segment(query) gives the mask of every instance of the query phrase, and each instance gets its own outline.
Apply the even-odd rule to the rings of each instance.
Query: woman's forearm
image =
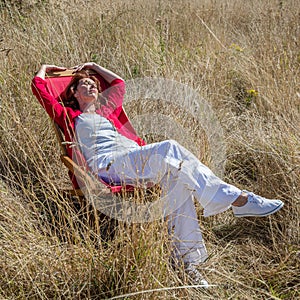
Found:
[[[42,65],[39,70],[36,74],[35,76],[39,77],[43,79],[45,79],[45,76],[47,67],[46,65]]]
[[[59,67],[55,65],[51,65],[43,64],[40,68],[38,72],[37,72],[35,76],[39,77],[43,79],[45,79],[45,76],[47,72],[52,71],[63,71],[67,69],[64,67]]]
[[[95,65],[91,68],[95,71],[100,75],[109,83],[116,79],[120,79],[123,80],[120,76],[109,70],[97,64],[93,64]]]

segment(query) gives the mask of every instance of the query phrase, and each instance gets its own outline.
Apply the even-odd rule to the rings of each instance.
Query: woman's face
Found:
[[[97,100],[99,92],[97,86],[97,85],[92,79],[88,78],[83,78],[78,81],[78,84],[74,94],[75,98],[78,100],[80,108],[85,108],[86,106],[87,105]]]

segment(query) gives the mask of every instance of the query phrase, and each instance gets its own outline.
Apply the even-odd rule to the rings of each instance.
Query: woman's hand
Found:
[[[96,63],[92,62],[88,62],[86,63],[80,64],[71,68],[72,69],[74,69],[74,73],[78,72],[84,69],[94,69],[94,71],[97,65]]]

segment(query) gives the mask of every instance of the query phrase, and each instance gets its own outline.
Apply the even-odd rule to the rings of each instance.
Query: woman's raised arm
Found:
[[[51,65],[43,64],[40,68],[38,72],[37,71],[36,76],[41,78],[44,79],[45,79],[45,74],[50,71],[63,71],[67,69],[64,67],[60,67],[55,65]]]
[[[109,70],[93,62],[86,62],[88,63],[80,64],[78,65],[73,67],[75,73],[76,72],[80,71],[83,69],[91,69],[98,73],[101,76],[110,84],[113,80],[118,79],[124,81],[120,76]]]
[[[44,64],[40,68],[34,77],[31,85],[33,93],[37,98],[40,103],[49,115],[51,119],[52,119],[62,128],[66,128],[66,120],[71,120],[79,115],[79,111],[74,111],[70,108],[62,106],[54,96],[50,94],[47,88],[47,83],[45,80],[45,73],[52,71],[62,71],[66,70],[66,68],[53,65],[49,65]]]

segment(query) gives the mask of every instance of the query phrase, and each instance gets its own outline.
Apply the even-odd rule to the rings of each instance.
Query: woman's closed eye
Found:
[[[97,87],[96,83],[92,82],[88,80],[84,80],[86,81],[82,81],[81,84],[84,85],[89,85],[93,88],[97,88]]]

